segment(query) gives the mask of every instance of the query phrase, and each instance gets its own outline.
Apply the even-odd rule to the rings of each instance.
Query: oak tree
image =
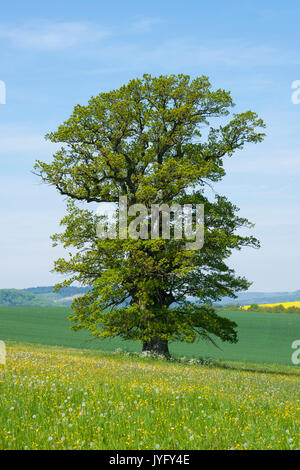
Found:
[[[237,342],[236,323],[218,315],[211,304],[225,296],[235,297],[238,291],[247,289],[250,284],[245,278],[237,276],[227,263],[233,250],[246,246],[259,247],[259,241],[252,236],[242,236],[240,228],[253,226],[248,220],[238,215],[238,208],[225,197],[206,190],[225,176],[224,159],[239,151],[248,143],[257,143],[262,140],[264,123],[254,112],[248,111],[238,114],[231,114],[233,103],[230,93],[221,89],[213,90],[208,78],[204,76],[193,79],[184,74],[154,77],[146,74],[140,79],[134,79],[120,88],[91,98],[86,106],[77,105],[69,119],[46,136],[50,141],[62,144],[50,163],[36,161],[35,171],[44,182],[54,186],[60,194],[68,197],[67,214],[61,222],[64,231],[53,236],[54,244],[59,243],[71,251],[67,257],[56,260],[54,269],[66,277],[56,288],[69,285],[75,281],[90,288],[87,293],[73,301],[71,318],[74,329],[86,328],[97,337],[118,337],[141,341],[144,350],[169,355],[168,341],[194,342],[198,337],[215,343],[216,338],[231,342]],[[118,202],[120,196],[126,196],[129,205],[140,203],[149,207],[153,204],[204,204],[205,238],[202,250],[185,250],[185,239],[130,239],[100,239],[95,232],[99,219],[94,210],[80,203]]]

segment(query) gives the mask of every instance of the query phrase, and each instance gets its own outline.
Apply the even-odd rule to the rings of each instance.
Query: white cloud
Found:
[[[51,154],[57,150],[60,146],[60,144],[53,143],[45,139],[46,129],[44,131],[40,126],[38,127],[28,126],[20,124],[2,124],[0,127],[0,159],[4,154],[13,152],[17,154],[20,153],[23,155],[34,152],[38,152],[42,154]]]
[[[17,135],[13,136],[1,137],[0,144],[0,153],[15,152],[23,152],[21,153],[30,152],[51,152],[55,151],[56,146],[50,142],[46,141],[43,136],[39,135],[31,135],[26,134],[22,135]]]
[[[43,50],[62,50],[74,47],[80,44],[101,39],[109,34],[108,32],[89,23],[79,22],[63,22],[50,24],[46,23],[41,25],[37,25],[17,27],[9,27],[4,25],[0,25],[0,38],[8,40],[12,43],[13,46],[24,49]]]
[[[221,44],[203,42],[198,36],[178,36],[146,46],[136,40],[133,36],[147,33],[153,31],[154,27],[166,23],[162,18],[142,18],[117,31],[112,27],[107,28],[92,22],[71,22],[49,23],[45,22],[17,27],[0,24],[0,39],[8,40],[14,47],[25,49],[41,51],[53,51],[69,49],[84,44],[98,41],[110,37],[110,43],[94,47],[92,51],[87,48],[84,52],[87,56],[91,55],[117,62],[122,70],[125,63],[128,68],[143,66],[159,66],[165,69],[171,68],[176,70],[183,67],[222,66],[243,67],[264,66],[299,65],[300,60],[297,52],[291,49],[288,53],[266,44],[244,43],[237,44],[229,39]],[[128,40],[128,34],[132,36],[133,40]]]
[[[164,21],[159,18],[144,18],[136,21],[131,25],[132,32],[137,33],[142,33],[140,34],[151,32],[155,26],[164,23]]]
[[[292,50],[288,52],[263,44],[235,44],[229,40],[225,42],[221,45],[217,44],[204,42],[200,39],[196,37],[179,37],[162,41],[158,44],[147,44],[137,41],[111,41],[99,48],[96,48],[92,51],[85,51],[89,54],[97,55],[97,59],[108,60],[117,64],[120,69],[124,70],[124,65],[129,70],[141,69],[144,71],[152,67],[159,67],[162,72],[176,72],[184,68],[201,70],[205,67],[221,67],[219,66],[248,68],[257,67],[268,67],[288,65],[299,65],[300,61],[298,53]],[[103,68],[98,72],[103,73]]]
[[[254,149],[245,151],[239,158],[232,157],[231,159],[227,159],[224,166],[226,170],[229,174],[236,173],[267,175],[275,175],[283,177],[286,176],[294,176],[300,174],[300,159],[298,150],[288,149],[280,149],[266,152],[262,149],[259,150],[255,148]]]
[[[11,213],[7,212],[2,213],[2,219],[0,236],[1,252],[0,288],[22,288],[37,285],[49,285],[53,284],[59,280],[59,276],[50,273],[55,259],[65,255],[64,250],[60,247],[52,248],[52,243],[50,239],[50,235],[58,230],[59,214],[53,212],[38,211],[22,210],[22,198],[20,195],[20,209]]]

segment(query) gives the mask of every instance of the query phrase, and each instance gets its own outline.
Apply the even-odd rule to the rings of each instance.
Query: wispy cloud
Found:
[[[37,25],[15,27],[11,27],[4,25],[0,25],[0,38],[10,41],[13,46],[24,49],[41,50],[64,50],[85,43],[101,39],[105,37],[109,34],[107,30],[101,28],[90,23],[80,22],[62,22],[60,23],[44,23]]]
[[[0,144],[0,155],[12,152],[17,153],[21,152],[23,154],[30,152],[39,152],[43,154],[47,154],[54,151],[57,147],[57,145],[50,142],[46,141],[42,135],[34,134],[17,134],[19,135],[7,136],[1,137]]]
[[[276,175],[282,177],[300,175],[300,161],[298,149],[286,149],[282,148],[282,149],[263,151],[263,149],[249,149],[245,150],[241,158],[237,158],[227,159],[225,163],[225,168],[228,173],[267,175]]]
[[[106,43],[87,51],[82,51],[82,55],[87,54],[90,58],[95,57],[95,63],[103,62],[101,68],[89,69],[88,74],[103,74],[105,69],[110,74],[110,64],[116,64],[119,71],[129,70],[135,73],[139,71],[148,71],[158,67],[161,73],[176,73],[187,69],[191,72],[193,70],[201,71],[208,67],[221,68],[231,68],[249,70],[255,67],[266,68],[266,67],[299,66],[300,62],[299,55],[295,50],[291,50],[287,53],[265,44],[235,44],[229,40],[222,45],[206,42],[196,38],[187,37],[167,39],[158,43],[158,41],[148,44],[136,40],[132,40],[116,37],[112,37]]]
[[[162,24],[166,22],[159,18],[142,18],[132,23],[131,27],[131,31],[134,33],[149,33],[149,32],[153,31],[154,27]]]
[[[198,34],[192,35],[177,35],[158,42],[154,41],[146,45],[136,40],[136,36],[153,32],[154,28],[167,22],[163,19],[156,17],[138,19],[117,30],[109,26],[102,26],[94,22],[59,22],[53,23],[43,22],[14,26],[5,25],[0,23],[0,39],[8,41],[15,48],[39,51],[56,51],[70,49],[89,43],[94,46],[77,52],[81,55],[93,56],[115,62],[123,69],[126,62],[128,68],[142,65],[145,69],[145,64],[174,69],[185,67],[218,66],[246,67],[261,66],[300,65],[299,55],[292,49],[287,53],[265,44],[249,43],[244,43],[237,44],[229,38],[222,44],[216,44],[203,40]]]
[[[151,61],[159,61],[162,63],[184,66],[190,66],[211,65],[252,67],[253,66],[275,66],[288,63],[299,64],[300,61],[298,55],[294,55],[292,50],[290,54],[282,54],[276,48],[261,44],[241,44],[237,45],[228,41],[221,46],[202,42],[193,38],[182,38],[169,40],[146,53],[143,59],[147,59]]]

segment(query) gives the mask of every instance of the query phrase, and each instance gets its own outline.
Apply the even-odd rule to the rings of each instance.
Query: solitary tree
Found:
[[[73,301],[72,329],[87,328],[97,337],[117,336],[142,342],[144,350],[169,355],[168,344],[170,340],[193,342],[199,337],[215,343],[216,337],[233,343],[237,341],[236,323],[217,315],[211,304],[225,296],[236,297],[236,292],[247,289],[250,285],[246,279],[237,275],[225,264],[233,250],[246,246],[258,247],[260,243],[252,236],[242,236],[237,229],[252,226],[248,220],[237,215],[238,208],[221,195],[209,196],[207,189],[224,176],[223,159],[231,156],[249,142],[257,143],[263,139],[263,121],[250,111],[228,117],[233,104],[230,93],[220,89],[213,91],[207,77],[203,76],[192,80],[186,75],[177,75],[153,77],[145,73],[142,79],[135,79],[119,89],[92,97],[86,106],[77,105],[69,119],[46,137],[53,142],[64,144],[54,155],[51,163],[36,161],[35,171],[42,179],[68,198],[67,214],[61,222],[64,232],[53,236],[54,244],[60,243],[71,251],[67,259],[57,259],[54,270],[65,275],[66,280],[55,287],[58,289],[75,281],[90,287],[89,292]],[[205,218],[205,240],[202,250],[184,250],[185,239],[133,239],[129,238],[101,239],[96,235],[96,226],[99,218],[88,205],[81,206],[79,202],[118,202],[120,196],[127,196],[128,204],[142,203],[148,207],[152,204],[204,204]],[[211,121],[221,120],[219,127],[213,127]]]

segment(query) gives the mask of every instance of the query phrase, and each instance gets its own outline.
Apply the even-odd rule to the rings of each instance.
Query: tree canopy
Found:
[[[227,266],[227,261],[234,249],[240,249],[244,246],[259,247],[259,241],[252,236],[241,236],[239,228],[253,226],[248,220],[238,215],[238,208],[225,197],[220,195],[208,196],[206,189],[225,176],[224,159],[230,157],[247,143],[259,143],[263,138],[264,122],[252,111],[231,115],[233,104],[230,92],[219,89],[214,91],[207,77],[203,76],[193,79],[184,74],[154,77],[146,74],[140,79],[135,79],[118,89],[91,98],[86,106],[77,105],[69,119],[46,137],[51,141],[62,143],[62,147],[54,155],[50,163],[36,161],[35,171],[45,183],[52,185],[63,195],[68,197],[67,214],[61,222],[64,231],[53,236],[54,244],[60,243],[70,251],[68,258],[57,259],[54,269],[67,277],[57,288],[69,285],[76,281],[91,288],[87,293],[73,302],[73,329],[86,328],[99,337],[117,336],[142,341],[144,349],[168,354],[168,341],[175,340],[193,342],[199,337],[214,342],[217,336],[223,341],[238,341],[234,323],[216,314],[210,303],[224,296],[234,297],[236,292],[247,289],[250,283]],[[93,210],[82,206],[79,202],[118,202],[119,196],[126,196],[130,205],[140,203],[149,207],[153,204],[204,204],[204,247],[200,250],[184,250],[185,239],[100,239],[96,233],[98,217]],[[219,126],[213,126],[219,120]]]

